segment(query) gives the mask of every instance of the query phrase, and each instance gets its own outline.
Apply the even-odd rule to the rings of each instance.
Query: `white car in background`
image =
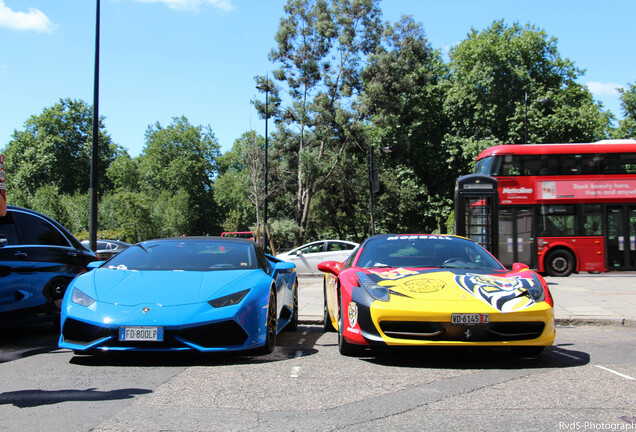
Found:
[[[97,256],[100,260],[107,260],[109,259],[123,250],[133,245],[119,240],[104,240],[98,239],[96,242],[96,246],[97,248],[95,252]],[[90,249],[90,240],[84,240],[80,243],[86,247]]]
[[[336,261],[341,262],[345,261],[359,244],[354,242],[338,240],[320,240],[303,245],[288,252],[276,255],[276,258],[289,262],[295,263],[297,274],[301,274],[322,275],[323,273],[317,269],[318,263],[325,261]]]

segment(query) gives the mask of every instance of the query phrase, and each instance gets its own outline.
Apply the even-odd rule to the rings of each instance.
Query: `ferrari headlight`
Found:
[[[390,298],[389,289],[385,287],[379,285],[372,281],[366,273],[362,272],[356,272],[357,277],[360,284],[371,296],[377,300],[387,302],[391,299]]]
[[[215,299],[211,300],[208,302],[211,306],[215,308],[219,308],[233,305],[237,304],[246,296],[250,289],[245,290],[228,295]]]
[[[533,273],[532,275],[533,283],[527,290],[532,298],[536,301],[543,301],[545,298],[545,293],[542,285],[537,276]]]
[[[95,301],[93,298],[76,288],[73,288],[72,297],[72,302],[77,304],[83,306],[87,307],[93,304]]]

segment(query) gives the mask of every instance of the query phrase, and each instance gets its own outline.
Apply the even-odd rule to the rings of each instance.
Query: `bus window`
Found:
[[[536,176],[540,174],[542,165],[541,155],[524,155],[523,159],[523,163],[521,164],[521,168],[523,175]]]
[[[595,175],[602,173],[602,163],[604,158],[603,155],[597,154],[588,154],[584,155],[582,167],[582,174],[586,174]]]
[[[582,235],[591,236],[599,236],[603,235],[602,228],[602,208],[600,204],[588,204],[582,205],[583,213],[583,230]]]
[[[542,163],[540,173],[542,175],[554,175],[560,173],[561,160],[560,155],[542,155]]]
[[[560,167],[560,174],[565,175],[576,175],[581,174],[582,170],[582,155],[578,154],[573,155],[569,155],[569,157],[563,157],[559,159],[561,160]]]
[[[537,225],[539,236],[572,236],[576,235],[576,229],[574,207],[573,205],[540,205],[540,216]]]
[[[491,175],[492,169],[491,170],[493,160],[497,157],[491,156],[476,161],[474,171],[475,174]]]
[[[636,154],[632,153],[628,153],[626,154],[609,154],[605,155],[605,159],[602,165],[602,174],[636,174]]]
[[[503,161],[499,175],[506,176],[515,176],[521,174],[519,164],[519,158],[515,156],[511,155],[503,155]]]

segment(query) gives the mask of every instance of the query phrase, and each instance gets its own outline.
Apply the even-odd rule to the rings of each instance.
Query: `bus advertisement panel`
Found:
[[[623,178],[609,179],[586,178],[574,180],[567,180],[555,179],[545,180],[540,177],[527,177],[514,179],[500,179],[501,185],[499,199],[500,204],[533,204],[555,200],[584,202],[589,201],[596,202],[603,201],[610,202],[614,201],[619,202],[628,199],[636,199],[636,179]]]

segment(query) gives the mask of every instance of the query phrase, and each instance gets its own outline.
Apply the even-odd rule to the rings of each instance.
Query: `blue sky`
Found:
[[[157,122],[166,127],[174,117],[186,116],[192,125],[210,125],[224,152],[230,149],[235,139],[250,129],[264,132],[264,126],[250,102],[257,94],[253,77],[271,72],[275,67],[266,57],[275,44],[274,37],[287,0],[101,0],[100,90],[99,111],[114,142],[126,148],[133,157],[143,150],[145,129]],[[587,73],[579,81],[591,89],[595,98],[618,117],[622,119],[617,87],[636,83],[636,34],[633,30],[636,2],[629,0],[385,0],[381,2],[384,21],[396,22],[402,15],[412,15],[423,27],[433,47],[446,50],[462,41],[472,28],[482,30],[499,18],[509,23],[533,24],[557,38],[560,55],[572,60]],[[15,130],[23,130],[25,121],[63,98],[81,99],[92,105],[93,90],[95,30],[95,0],[0,0],[0,150],[6,146]]]

